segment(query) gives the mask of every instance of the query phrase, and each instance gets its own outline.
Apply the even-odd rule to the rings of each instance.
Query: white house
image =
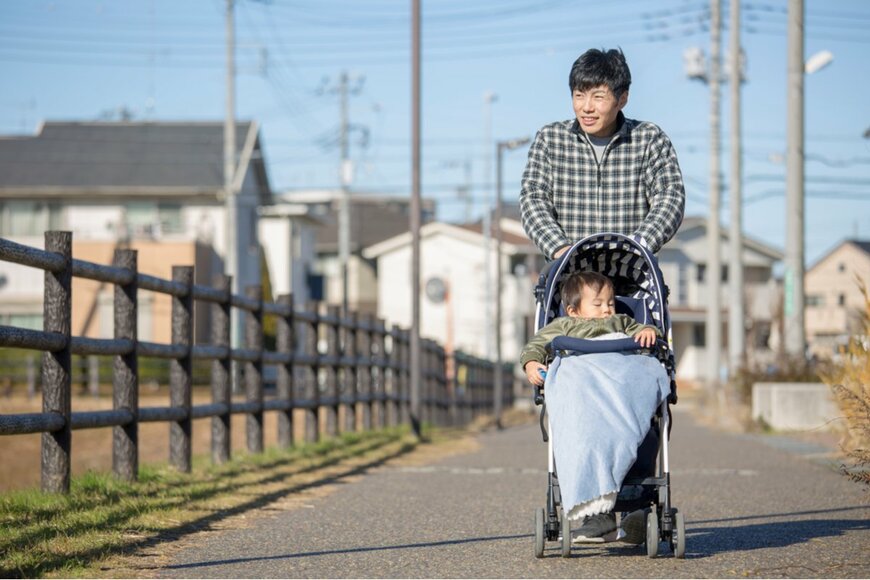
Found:
[[[270,279],[273,297],[292,293],[295,305],[302,307],[312,297],[310,283],[316,256],[316,230],[323,225],[322,220],[312,214],[311,208],[305,205],[297,204],[279,203],[274,205],[259,207],[259,237],[262,243]]]
[[[488,259],[485,238],[479,226],[461,226],[433,221],[420,228],[421,303],[421,336],[432,338],[453,349],[489,359],[494,359],[494,337],[491,330],[495,315],[495,288],[496,248],[494,239],[490,239]],[[502,268],[502,347],[504,360],[516,359],[529,334],[528,322],[534,311],[533,287],[535,274],[526,268],[527,256],[538,253],[523,234],[519,224],[504,220]],[[408,327],[411,321],[411,234],[406,232],[362,250],[363,256],[377,261],[378,297],[378,313],[389,322]]]
[[[772,327],[780,298],[777,284],[773,276],[773,266],[783,257],[780,251],[748,237],[743,238],[744,287],[736,290],[729,284],[728,267],[730,250],[727,229],[721,229],[721,258],[722,270],[718,276],[711,277],[706,266],[708,257],[707,218],[686,217],[675,237],[660,250],[658,257],[664,279],[670,290],[669,306],[672,322],[678,376],[688,379],[702,379],[707,376],[704,365],[706,359],[705,340],[706,314],[712,285],[720,294],[723,352],[720,360],[727,361],[727,339],[728,305],[732,302],[736,292],[742,292],[745,302],[747,355],[750,361],[770,360],[773,354],[771,349]]]
[[[811,352],[820,356],[830,356],[847,343],[849,337],[858,335],[864,332],[863,322],[866,311],[866,299],[859,284],[870,285],[870,240],[846,239],[821,258],[806,272],[805,279],[806,312],[805,319],[807,341]]]
[[[410,196],[399,196],[353,190],[350,192],[348,283],[348,303],[351,310],[373,313],[377,312],[377,282],[374,263],[361,255],[362,249],[408,231],[410,218]],[[319,220],[320,224],[315,233],[314,260],[309,269],[309,285],[314,298],[338,305],[342,302],[342,265],[339,260],[339,248],[338,213],[342,190],[327,190],[294,190],[281,193],[277,202],[307,207],[310,216]],[[422,222],[426,223],[433,218],[435,209],[432,200],[423,199],[421,203]]]
[[[231,204],[227,202],[223,181],[223,124],[219,122],[46,122],[35,135],[0,138],[0,236],[32,246],[43,247],[43,232],[50,229],[72,230],[75,257],[99,263],[110,263],[115,247],[132,247],[139,251],[139,271],[169,279],[172,265],[195,265],[197,283],[211,284],[216,274],[226,271],[227,255],[235,256],[234,291],[241,294],[246,286],[261,283],[261,264],[257,208],[273,203],[256,122],[237,122],[237,164]],[[0,288],[0,317],[8,324],[42,327],[42,272],[0,262],[0,280],[13,281]],[[101,336],[111,332],[111,287],[87,280],[73,280],[73,334]],[[140,335],[158,341],[169,341],[168,297],[141,291]],[[208,339],[208,316],[198,316],[196,336]],[[229,205],[233,209],[234,219],[227,219]],[[241,326],[236,324],[236,339],[241,335]]]

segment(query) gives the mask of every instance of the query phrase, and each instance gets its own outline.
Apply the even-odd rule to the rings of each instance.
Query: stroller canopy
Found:
[[[646,311],[651,319],[648,323],[656,325],[665,337],[670,337],[671,326],[667,306],[667,290],[656,258],[642,242],[622,234],[602,233],[589,236],[577,242],[549,269],[541,274],[538,286],[539,294],[538,329],[559,316],[561,305],[560,289],[562,280],[575,271],[596,271],[613,280],[616,296],[629,298],[635,303],[630,306],[636,314],[638,305]]]

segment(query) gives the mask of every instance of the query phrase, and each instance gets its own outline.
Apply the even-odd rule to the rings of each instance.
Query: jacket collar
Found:
[[[628,122],[622,111],[619,111],[616,119],[617,127],[614,137],[625,137],[630,133],[631,123]],[[580,136],[584,133],[583,132],[576,117],[571,125],[570,131]]]

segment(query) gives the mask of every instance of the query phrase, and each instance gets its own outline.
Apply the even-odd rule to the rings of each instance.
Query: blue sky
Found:
[[[490,90],[498,96],[491,107],[493,140],[532,136],[541,125],[572,116],[567,78],[572,61],[587,48],[622,46],[634,76],[626,115],[658,123],[673,138],[688,189],[687,215],[707,214],[709,169],[709,91],[705,84],[685,78],[682,53],[695,45],[709,54],[709,2],[705,0],[615,0],[592,2],[573,0],[423,0],[423,195],[437,200],[441,219],[461,220],[466,206],[456,193],[466,182],[466,164],[471,167],[472,217],[478,217],[491,199],[491,146],[485,145],[484,94]],[[356,166],[353,187],[359,191],[408,195],[410,178],[410,0],[237,0],[236,20],[238,48],[237,117],[259,120],[273,187],[277,190],[335,186],[338,182],[338,100],[331,90],[343,70],[352,75],[359,90],[350,98],[351,156]],[[0,134],[32,134],[41,120],[91,120],[113,116],[123,106],[142,120],[223,120],[224,110],[224,0],[57,1],[5,0],[0,5],[0,71],[4,88],[0,101]],[[861,136],[870,126],[867,97],[870,74],[870,5],[864,0],[806,0],[806,56],[829,49],[835,61],[806,79],[806,254],[809,265],[845,237],[870,238],[870,140]],[[756,0],[743,2],[742,36],[748,64],[743,92],[745,233],[781,249],[785,239],[786,47],[786,0]],[[524,149],[505,156],[504,198],[516,199],[525,158]],[[728,219],[728,85],[723,86],[722,135],[724,184],[722,222]],[[727,52],[728,2],[723,0],[723,50]]]

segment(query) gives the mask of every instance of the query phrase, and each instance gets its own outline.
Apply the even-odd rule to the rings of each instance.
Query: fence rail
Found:
[[[221,464],[230,458],[231,415],[245,415],[246,448],[254,454],[263,450],[263,413],[278,412],[278,445],[294,445],[294,410],[300,410],[304,417],[304,437],[307,442],[348,431],[369,430],[410,422],[409,331],[364,314],[311,302],[302,310],[294,309],[292,296],[286,295],[265,303],[260,286],[248,286],[244,296],[231,293],[232,279],[222,274],[213,287],[195,285],[192,266],[173,266],[171,281],[138,272],[136,250],[116,249],[111,267],[72,258],[71,232],[45,232],[45,251],[0,238],[0,260],[45,270],[43,332],[0,325],[0,346],[43,351],[41,368],[43,413],[0,414],[0,435],[42,433],[42,489],[51,492],[69,492],[73,429],[113,428],[113,473],[124,480],[136,480],[139,460],[138,425],[144,422],[168,422],[170,427],[170,464],[180,471],[190,472],[192,420],[211,418],[211,461]],[[457,352],[450,355],[435,341],[422,340],[421,420],[439,425],[461,425],[494,408],[494,363]],[[114,284],[114,338],[100,339],[71,335],[71,301],[73,276]],[[72,354],[113,356],[112,379],[113,410],[73,412],[71,406]],[[137,340],[137,293],[140,288],[172,296],[171,343],[163,344]],[[169,406],[139,407],[139,356],[169,359]],[[192,405],[192,360],[211,360],[211,404]],[[193,344],[193,307],[196,300],[211,303],[211,344]],[[231,308],[244,310],[244,345],[231,347]],[[273,352],[264,348],[263,316],[276,317],[276,347]],[[244,401],[232,401],[233,361],[242,367]],[[266,398],[263,377],[263,365],[277,366],[274,394]],[[505,404],[510,404],[513,389],[504,387]],[[458,370],[449,377],[446,368]]]

